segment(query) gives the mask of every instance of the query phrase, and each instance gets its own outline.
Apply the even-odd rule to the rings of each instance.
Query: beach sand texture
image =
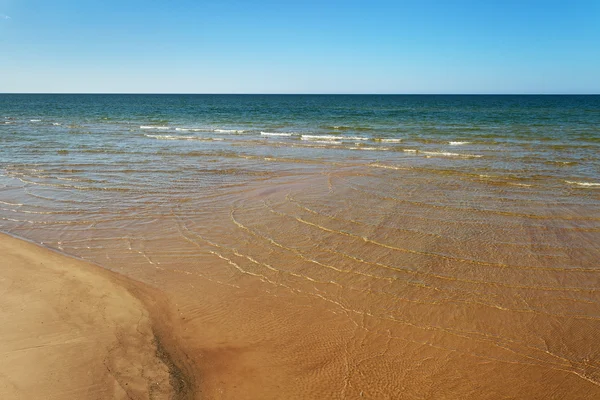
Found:
[[[232,200],[210,199],[201,207],[186,201],[173,208],[174,212],[153,222],[154,230],[134,224],[122,225],[120,217],[101,225],[106,239],[86,240],[90,247],[77,245],[81,232],[64,230],[62,247],[91,259],[106,259],[106,265],[159,288],[170,301],[159,301],[146,291],[135,292],[159,319],[172,315],[168,323],[158,324],[158,333],[177,345],[172,357],[189,378],[196,399],[313,399],[318,398],[423,399],[597,399],[600,395],[597,343],[600,327],[595,313],[597,297],[594,250],[584,254],[575,241],[591,240],[596,231],[569,230],[579,219],[562,218],[558,227],[539,210],[537,217],[499,211],[487,220],[511,231],[512,241],[501,245],[513,251],[497,251],[498,244],[470,229],[468,210],[441,225],[436,206],[423,213],[423,205],[396,207],[396,201],[354,197],[353,211],[340,220],[335,213],[350,198],[352,182],[373,182],[374,176],[339,172],[329,176],[298,179],[277,186],[249,185]],[[72,261],[55,270],[77,289],[47,293],[48,303],[64,307],[83,299],[89,305],[78,314],[84,323],[111,321],[104,346],[94,343],[98,376],[62,352],[53,354],[74,387],[93,387],[109,396],[119,393],[119,386],[101,361],[119,336],[119,321],[129,321],[127,338],[138,339],[137,322],[144,313],[139,302],[106,280],[99,280],[106,292],[125,297],[134,309],[125,312],[113,303],[97,306],[97,299],[106,296],[85,283],[91,274],[82,272],[79,261]],[[23,304],[37,304],[36,299],[16,302],[11,311],[18,324],[21,315],[30,326],[61,321],[59,311],[47,310],[53,318],[38,318],[35,311],[22,312]],[[26,279],[18,296],[38,296],[33,281],[63,287],[39,271],[24,275],[13,268],[14,281]],[[45,342],[46,325],[30,342],[3,351],[16,350],[46,343],[72,343],[73,337],[61,330]],[[150,390],[149,376],[137,367],[122,366],[140,391]],[[136,345],[142,363],[156,363],[149,330],[143,342]],[[383,217],[376,227],[360,222],[363,207]],[[38,248],[36,263],[55,260],[58,255]],[[543,251],[518,244],[533,237],[545,243]],[[3,362],[3,368],[11,372],[28,364],[16,359]],[[559,267],[568,256],[579,259],[579,269]],[[527,230],[511,229],[513,223],[525,219],[533,225]],[[450,241],[440,234],[447,228],[463,239]],[[115,241],[125,246],[121,251],[96,244]],[[156,366],[164,378],[159,387],[166,388],[167,372],[159,362]],[[39,362],[40,373],[47,374],[54,369]],[[98,333],[94,326],[84,324],[80,331]],[[409,219],[411,229],[392,228]],[[211,210],[197,219],[193,210]],[[478,251],[490,261],[476,261]],[[143,231],[145,240],[119,239],[139,237]],[[21,390],[4,382],[6,390]],[[4,347],[21,339],[4,340]],[[19,387],[32,390],[28,382]],[[453,251],[445,256],[441,249]]]
[[[143,305],[125,286],[136,287],[137,291],[143,290],[140,285],[129,284],[114,274],[88,263],[67,257],[25,241],[0,235],[0,267],[2,272],[0,286],[0,398],[8,399],[173,399],[178,394],[172,384],[173,378],[170,373],[170,363],[157,345],[148,312]]]

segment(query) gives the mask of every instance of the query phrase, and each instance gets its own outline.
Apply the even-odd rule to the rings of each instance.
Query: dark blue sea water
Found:
[[[130,158],[134,161],[169,154],[183,158],[191,152],[208,157],[264,157],[335,161],[353,159],[365,161],[451,169],[467,173],[496,176],[500,179],[547,180],[556,184],[599,184],[600,114],[600,96],[444,96],[241,95],[0,95],[0,116],[3,120],[0,126],[0,161],[4,166],[43,159],[68,161],[77,159],[98,160]]]

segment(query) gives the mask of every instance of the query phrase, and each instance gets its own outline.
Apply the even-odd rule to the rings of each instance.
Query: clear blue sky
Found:
[[[319,0],[245,0],[181,0],[177,1],[133,0],[0,0],[0,92],[267,93],[600,93],[600,0],[479,0],[475,1],[431,0]]]

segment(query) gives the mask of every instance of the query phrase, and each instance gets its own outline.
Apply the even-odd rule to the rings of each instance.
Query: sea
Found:
[[[600,95],[242,95],[0,94],[0,230],[94,263],[162,290],[170,300],[174,331],[206,398],[234,399],[247,398],[498,399],[600,399]]]

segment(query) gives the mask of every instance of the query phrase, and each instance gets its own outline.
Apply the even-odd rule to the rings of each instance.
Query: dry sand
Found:
[[[157,302],[161,295],[148,288],[91,264],[65,256],[28,242],[4,235],[0,235],[0,362],[0,399],[154,399],[184,398],[191,396],[184,380],[155,336],[156,320],[151,321],[147,307],[131,293]]]

